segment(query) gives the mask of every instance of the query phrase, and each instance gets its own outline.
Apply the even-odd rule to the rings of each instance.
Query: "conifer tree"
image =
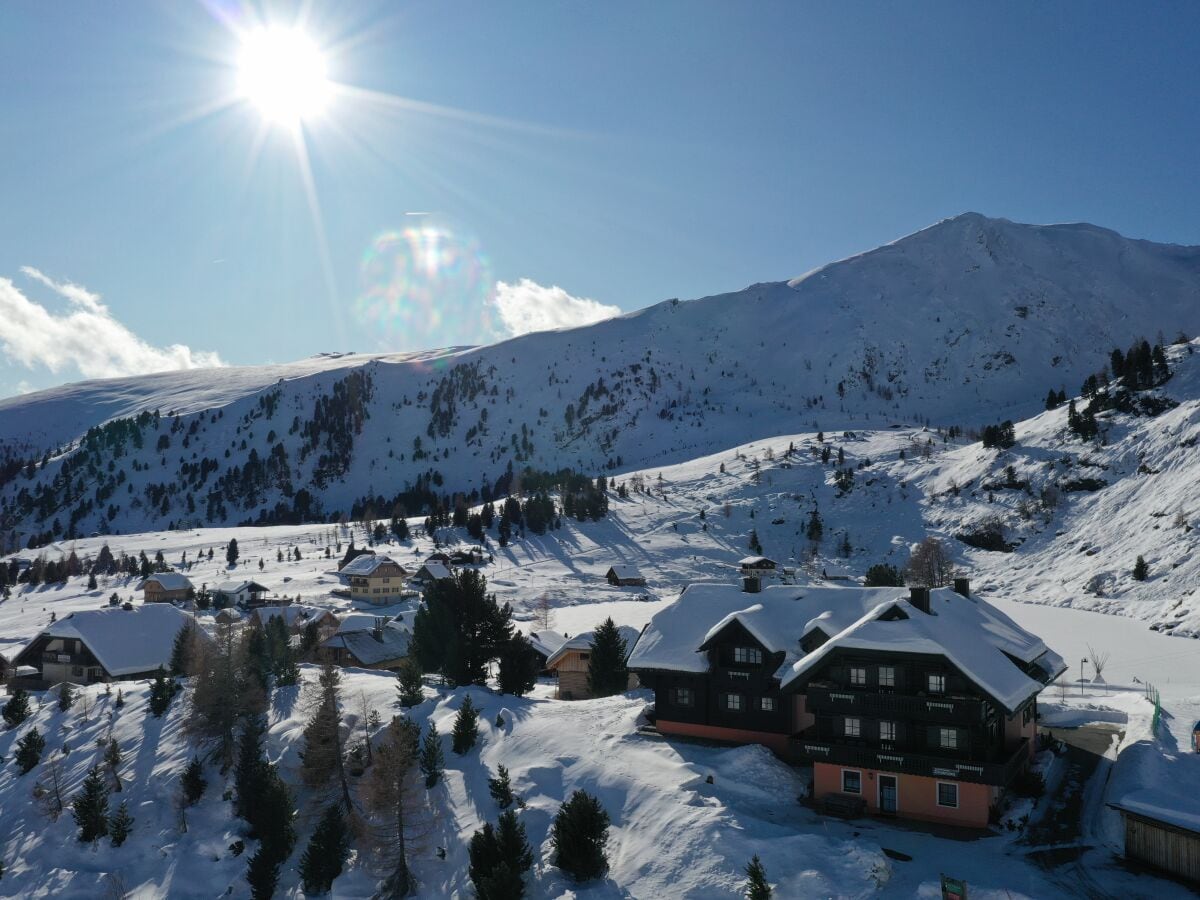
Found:
[[[227,547],[226,554],[227,563],[231,567],[235,566],[239,557],[239,550],[236,538],[231,538]]]
[[[470,861],[469,873],[480,900],[520,900],[526,892],[522,875],[532,867],[533,856],[524,827],[516,818],[515,812],[509,811],[502,814],[496,827],[488,823],[473,834],[468,846]]]
[[[576,790],[560,808],[551,829],[551,842],[555,852],[555,864],[577,882],[584,882],[601,876],[608,868],[605,846],[608,838],[609,816],[596,798],[581,790]]]
[[[126,800],[122,801],[109,824],[109,833],[113,847],[119,847],[124,843],[131,831],[135,821],[129,812]]]
[[[824,527],[819,512],[818,508],[814,506],[806,526],[806,536],[810,542],[819,543],[823,537]]]
[[[772,890],[766,878],[765,870],[758,855],[755,854],[746,868],[746,873],[748,878],[745,895],[747,900],[769,900],[772,896]]]
[[[123,708],[125,702],[123,695],[123,689],[118,689],[117,695],[114,704],[114,708],[118,709]]]
[[[521,634],[515,634],[500,647],[498,661],[499,666],[498,679],[499,688],[502,693],[523,696],[529,692],[536,683],[540,665],[539,658],[528,638]]]
[[[436,723],[430,720],[428,729],[424,738],[422,745],[419,762],[421,772],[425,775],[426,787],[431,788],[435,786],[442,776],[444,765],[444,754]]]
[[[151,686],[149,698],[149,708],[154,717],[161,717],[167,709],[175,692],[175,684],[168,680],[165,670],[160,665],[155,674],[155,679]]]
[[[3,708],[2,716],[8,728],[14,728],[24,722],[30,715],[30,703],[28,694],[23,688],[17,688]]]
[[[105,749],[104,757],[104,761],[113,779],[115,792],[121,792],[122,786],[119,771],[122,760],[122,756],[118,742],[115,738],[110,738]]]
[[[300,860],[300,873],[305,892],[313,894],[329,893],[334,880],[340,875],[350,852],[350,834],[339,804],[333,803],[327,807]]]
[[[253,808],[260,793],[264,776],[265,762],[263,758],[262,741],[264,727],[260,718],[254,715],[245,723],[240,737],[237,760],[234,773],[235,787],[235,813],[240,817],[250,822]]]
[[[423,684],[423,675],[414,659],[409,658],[402,663],[397,674],[399,702],[402,707],[410,708],[424,701]]]
[[[79,829],[78,840],[89,844],[108,834],[108,803],[109,789],[98,767],[93,767],[85,779],[81,789],[72,802],[73,816]]]
[[[75,690],[73,685],[69,682],[64,682],[61,686],[59,691],[58,704],[60,711],[67,711],[73,705],[75,698]]]
[[[1148,578],[1149,572],[1149,567],[1142,555],[1138,555],[1132,573],[1134,579],[1138,581],[1144,581]]]
[[[191,620],[181,627],[174,640],[169,667],[170,675],[175,676],[188,675],[191,669],[198,639],[195,622]]]
[[[505,766],[499,764],[496,777],[489,778],[488,782],[490,795],[501,809],[507,809],[514,801],[514,796],[512,791],[509,773]]]
[[[251,900],[269,900],[273,897],[278,881],[280,861],[275,854],[263,845],[254,853],[249,862],[246,877],[251,889]]]
[[[596,630],[590,646],[588,665],[588,686],[592,697],[604,697],[622,693],[628,689],[628,669],[626,663],[628,648],[625,640],[621,635],[611,618],[607,618]]]
[[[750,552],[756,555],[762,555],[763,549],[759,538],[756,529],[752,529],[749,538],[748,545]]]
[[[181,778],[182,797],[185,807],[194,805],[202,798],[207,786],[207,782],[203,775],[203,767],[197,756],[193,756],[193,758],[186,768]]]
[[[304,730],[304,749],[302,753],[302,776],[306,785],[313,787],[327,785],[343,771],[340,700],[340,671],[334,666],[326,663],[319,679],[320,696],[318,705]]]
[[[17,742],[14,760],[21,774],[25,774],[32,770],[39,762],[46,743],[44,738],[34,726]]]
[[[465,754],[473,748],[477,740],[478,724],[478,711],[469,694],[464,697],[463,702],[455,718],[452,734],[452,746],[455,753],[461,755]]]

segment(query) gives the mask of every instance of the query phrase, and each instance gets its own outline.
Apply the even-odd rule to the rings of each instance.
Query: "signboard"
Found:
[[[941,884],[942,900],[967,900],[968,895],[967,890],[967,886],[965,881],[942,874],[941,877]]]

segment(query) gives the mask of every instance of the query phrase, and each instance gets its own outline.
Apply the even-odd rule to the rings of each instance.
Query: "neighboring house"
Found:
[[[408,656],[412,634],[400,621],[389,620],[385,617],[372,617],[368,627],[347,629],[348,622],[343,623],[342,630],[322,642],[319,647],[318,656],[321,661],[341,666],[350,666],[373,669],[398,670]],[[352,617],[358,619],[366,617]]]
[[[183,601],[188,598],[189,592],[193,592],[193,585],[184,574],[176,572],[168,572],[151,575],[145,579],[140,587],[146,603]]]
[[[241,623],[244,619],[242,612],[236,607],[227,607],[218,611],[214,617],[216,622],[223,625],[231,625]]]
[[[408,572],[388,556],[371,554],[359,556],[338,571],[338,576],[349,586],[351,599],[378,605],[389,605],[398,601],[406,591],[406,580]]]
[[[558,679],[558,698],[568,700],[579,700],[592,698],[588,683],[588,673],[591,647],[595,635],[594,631],[588,631],[565,640],[560,647],[548,657],[545,668]],[[638,639],[638,630],[628,626],[618,626],[618,631],[626,644],[627,658]],[[638,687],[638,677],[631,671],[627,689]]]
[[[219,584],[211,591],[213,605],[219,607],[238,606],[250,608],[265,605],[265,596],[270,589],[254,581],[227,581]]]
[[[774,575],[779,567],[773,559],[762,556],[751,556],[741,559],[739,565],[742,577],[761,577]]]
[[[310,623],[316,622],[319,633],[323,636],[335,633],[339,627],[339,619],[328,609],[301,604],[293,604],[286,606],[265,606],[256,608],[250,616],[250,623],[266,627],[273,618],[281,618],[290,634],[298,634],[304,631]]]
[[[481,548],[477,547],[471,547],[464,550],[457,550],[449,555],[449,564],[454,566],[473,565],[477,565],[483,562],[483,553]]]
[[[413,582],[418,582],[427,586],[437,581],[449,579],[453,576],[449,567],[439,562],[426,562],[417,572],[413,577]]]
[[[451,557],[445,552],[438,551],[429,555],[425,561],[426,564],[431,563],[439,563],[449,568],[451,564]]]
[[[646,581],[637,568],[631,565],[620,564],[611,566],[605,576],[609,584],[615,586],[646,586]]]
[[[347,550],[340,562],[338,567],[339,571],[343,569],[352,562],[362,556],[374,556],[376,551],[366,548],[357,548],[351,545]]]
[[[136,607],[128,606],[74,612],[48,626],[18,656],[14,664],[34,666],[45,683],[71,682],[80,684],[149,677],[160,667],[169,665],[175,639],[179,631],[195,618],[170,604],[151,604]],[[208,639],[202,628],[197,633]]]
[[[970,594],[966,579],[959,579],[954,590],[774,585],[752,596],[728,584],[692,584],[673,604],[654,615],[630,657],[630,667],[655,693],[655,724],[661,733],[766,745],[788,762],[813,764],[813,799],[855,805],[872,812],[984,828],[1004,789],[1030,764],[1036,731],[1036,697],[1043,687],[1066,669],[1061,658],[999,610]]]
[[[549,659],[566,641],[566,637],[555,631],[546,629],[534,631],[529,634],[528,638],[539,658],[539,669],[542,674],[549,674],[546,665]]]

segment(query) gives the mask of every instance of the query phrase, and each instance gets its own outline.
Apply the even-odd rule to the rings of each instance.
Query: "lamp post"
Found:
[[[1087,658],[1081,658],[1081,676],[1080,680],[1081,688],[1081,696],[1085,695],[1084,694],[1084,665],[1088,662]]]

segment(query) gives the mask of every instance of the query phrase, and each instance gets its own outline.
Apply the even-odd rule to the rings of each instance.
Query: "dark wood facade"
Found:
[[[943,657],[934,655],[838,649],[812,674],[789,685],[789,690],[804,691],[807,711],[815,718],[813,724],[796,736],[797,753],[804,758],[827,761],[836,756],[861,762],[865,751],[876,768],[969,771],[985,766],[991,784],[1006,785],[1029,755],[1028,736],[1032,734],[1036,700],[1031,698],[1012,716]]]

